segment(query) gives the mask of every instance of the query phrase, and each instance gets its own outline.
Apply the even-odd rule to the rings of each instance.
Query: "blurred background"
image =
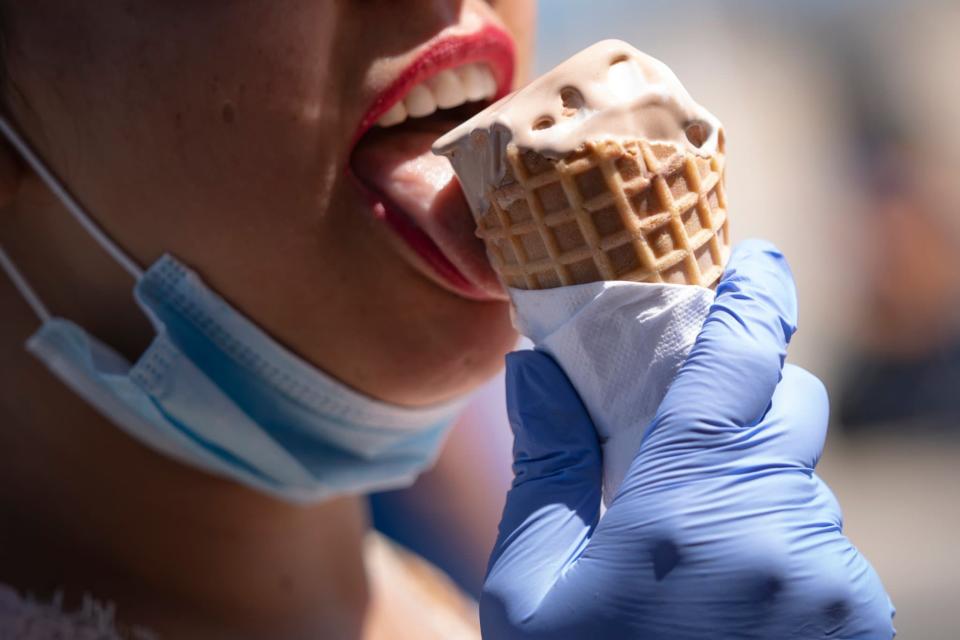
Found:
[[[960,555],[955,548],[960,530],[960,71],[960,3],[910,0],[540,0],[535,71],[538,75],[598,39],[619,37],[669,64],[695,98],[722,119],[728,135],[728,191],[734,240],[757,236],[772,240],[784,250],[794,269],[800,292],[801,327],[791,347],[790,359],[818,375],[828,385],[833,405],[832,435],[819,469],[844,506],[846,532],[877,568],[897,607],[898,637],[921,640],[960,639]],[[508,453],[511,439],[504,414],[501,379],[484,390],[451,440],[444,461],[412,491],[374,499],[375,513],[386,529],[398,522],[392,533],[440,564],[467,590],[477,592],[510,473]],[[426,541],[419,535],[431,525],[444,532],[444,503],[464,499],[476,505],[476,524]],[[471,464],[489,480],[488,485],[450,486],[443,466]],[[418,510],[420,519],[398,516],[401,508]]]

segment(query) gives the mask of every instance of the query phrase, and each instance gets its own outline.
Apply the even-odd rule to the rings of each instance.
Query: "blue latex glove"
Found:
[[[733,255],[699,338],[657,412],[624,482],[601,522],[599,516],[601,497],[601,456],[597,436],[583,405],[561,369],[547,355],[530,350],[508,356],[507,387],[510,420],[515,434],[515,479],[507,501],[480,605],[484,637],[492,639],[530,638],[735,639],[892,638],[893,607],[875,571],[842,533],[842,517],[837,500],[813,471],[823,449],[829,404],[823,384],[804,370],[783,363],[796,323],[796,294],[790,271],[782,255],[769,244],[754,241],[742,244]]]

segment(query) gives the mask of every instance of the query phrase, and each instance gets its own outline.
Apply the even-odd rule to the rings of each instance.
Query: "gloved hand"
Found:
[[[508,356],[507,383],[509,415],[514,434],[515,479],[507,500],[480,605],[483,637],[498,640],[521,638],[739,639],[892,638],[893,607],[875,571],[842,533],[842,518],[837,500],[813,471],[824,445],[829,404],[822,383],[802,369],[784,363],[787,344],[795,330],[797,309],[794,284],[784,257],[767,243],[748,242],[734,252],[702,332],[651,423],[624,483],[601,521],[601,456],[596,434],[587,413],[567,378],[550,357],[532,350]]]

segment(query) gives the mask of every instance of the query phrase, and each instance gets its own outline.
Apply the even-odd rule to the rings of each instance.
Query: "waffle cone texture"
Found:
[[[478,235],[484,240],[491,263],[506,286],[522,289],[543,289],[607,280],[715,286],[730,253],[726,196],[724,188],[725,144],[722,130],[715,155],[705,157],[686,152],[671,144],[646,141],[593,141],[558,160],[509,144],[505,153],[506,171],[500,185],[489,192],[489,209],[478,221]]]

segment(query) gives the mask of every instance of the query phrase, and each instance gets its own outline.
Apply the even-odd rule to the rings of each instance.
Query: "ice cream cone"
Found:
[[[484,239],[492,265],[507,286],[522,289],[541,289],[605,280],[617,280],[714,286],[730,254],[724,178],[724,153],[722,133],[715,155],[704,157],[684,151],[666,142],[590,142],[557,162],[510,144],[506,150],[507,167],[501,184],[489,191],[489,208],[478,220],[478,235]]]
[[[725,141],[721,122],[693,100],[668,66],[619,41],[603,41],[584,50],[519,91],[493,105],[437,140],[433,150],[450,158],[472,210],[492,265],[508,288],[543,289],[610,280],[714,286],[721,274],[730,250],[724,184]]]

